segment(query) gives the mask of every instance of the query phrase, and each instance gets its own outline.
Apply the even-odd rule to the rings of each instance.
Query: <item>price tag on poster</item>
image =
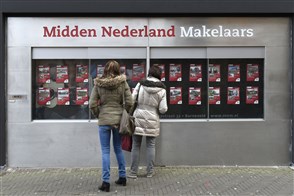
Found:
[[[104,68],[106,68],[102,65],[97,65],[97,77],[102,77],[103,73],[104,73]]]
[[[145,66],[142,64],[138,65],[140,64],[133,64],[133,68],[132,72],[133,70],[132,77],[132,81],[139,81],[145,77]]]
[[[38,99],[37,97],[38,102],[37,100],[38,105],[44,105],[48,106],[51,105],[51,101],[49,100],[51,100],[50,96],[51,98],[50,93],[50,88],[40,88],[42,87],[38,88]]]
[[[88,65],[76,65],[76,81],[77,83],[86,82],[84,83],[88,82]]]
[[[214,64],[209,64],[209,82],[220,82],[221,80],[220,65]]]
[[[257,64],[247,64],[247,81],[259,81],[259,65]]]
[[[77,87],[76,90],[76,105],[88,105],[88,89],[86,88]]]
[[[38,77],[37,78],[37,82],[40,83],[47,83],[47,84],[51,82],[50,77],[50,68],[49,66],[39,65],[37,68]]]
[[[202,65],[200,65],[190,64],[190,70],[189,77],[189,81],[194,81],[201,82],[202,80]]]
[[[182,87],[170,87],[170,104],[182,104]]]
[[[258,88],[258,87],[247,86],[246,89],[246,104],[257,104],[259,103]]]
[[[232,104],[237,105],[235,104],[240,104],[240,88],[238,87],[228,87],[227,94],[227,104]]]
[[[66,65],[57,65],[56,68],[56,82],[59,83],[68,83],[69,81],[68,82],[69,77],[68,72],[68,66]]]
[[[220,95],[220,87],[209,87],[209,93],[208,91],[209,97],[209,104],[221,104]]]
[[[240,82],[240,65],[238,64],[228,64],[228,82]]]
[[[169,67],[170,65],[169,81],[182,81],[182,65],[180,64],[170,64]]]
[[[58,88],[57,91],[57,105],[70,105],[69,89],[70,88]]]
[[[189,105],[201,105],[201,88],[189,87]]]

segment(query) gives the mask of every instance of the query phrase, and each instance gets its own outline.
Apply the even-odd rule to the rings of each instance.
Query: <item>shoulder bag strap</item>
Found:
[[[124,96],[125,92],[125,82],[123,85],[123,108],[125,108],[125,94]]]

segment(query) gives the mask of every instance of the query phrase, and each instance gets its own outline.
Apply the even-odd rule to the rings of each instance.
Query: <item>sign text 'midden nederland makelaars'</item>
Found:
[[[209,28],[205,25],[184,27],[181,26],[177,29],[180,31],[179,36],[176,31],[176,27],[173,25],[167,28],[150,28],[146,25],[141,28],[130,28],[127,24],[122,28],[115,28],[112,26],[101,26],[99,30],[94,28],[81,28],[77,25],[72,26],[66,25],[63,28],[60,24],[56,26],[49,27],[47,26],[43,26],[43,37],[48,38],[54,37],[55,38],[64,38],[95,37],[132,37],[176,37],[176,35],[183,38],[188,37],[202,38],[217,37],[253,37],[254,35],[254,30],[250,28],[227,28],[221,25],[214,27]]]

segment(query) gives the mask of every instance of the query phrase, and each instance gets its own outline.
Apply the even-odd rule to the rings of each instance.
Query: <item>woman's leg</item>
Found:
[[[110,133],[111,127],[109,126],[99,126],[99,131],[100,141],[102,156],[102,180],[105,182],[109,183],[110,179],[110,143],[111,131]]]
[[[156,137],[151,137],[147,136],[146,139],[146,144],[147,150],[146,154],[147,168],[147,177],[152,177],[152,175],[154,171],[155,154],[155,147]]]
[[[133,135],[132,137],[133,141],[131,155],[131,161],[130,176],[131,178],[131,175],[135,175],[134,178],[137,175],[139,163],[140,157],[140,149],[142,140],[142,136],[137,135]]]
[[[113,140],[114,152],[115,152],[118,165],[119,177],[125,178],[126,177],[125,162],[124,155],[121,146],[121,138],[119,132],[120,131],[116,128],[113,128],[112,130],[113,136]]]

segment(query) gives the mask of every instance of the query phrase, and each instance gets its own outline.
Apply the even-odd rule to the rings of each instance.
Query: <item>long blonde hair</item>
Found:
[[[106,63],[102,77],[105,78],[109,77],[113,78],[119,75],[120,75],[120,66],[118,62],[114,60],[110,60]]]

